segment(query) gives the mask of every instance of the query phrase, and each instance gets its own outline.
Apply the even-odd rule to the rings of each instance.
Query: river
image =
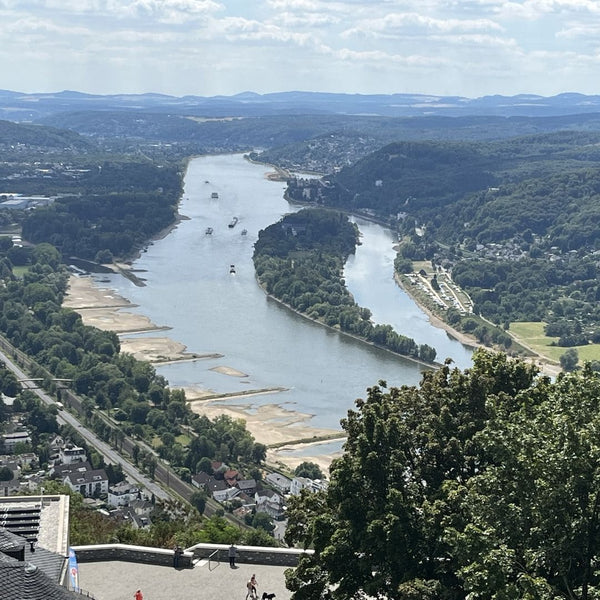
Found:
[[[248,162],[240,155],[201,156],[189,162],[180,212],[185,218],[169,235],[151,244],[131,266],[146,285],[140,288],[121,276],[110,276],[110,287],[138,307],[131,310],[147,316],[156,324],[170,327],[169,337],[186,345],[189,353],[222,353],[223,357],[157,366],[157,371],[174,386],[193,387],[225,394],[281,386],[287,391],[247,398],[249,412],[266,403],[275,403],[289,410],[312,415],[311,423],[318,427],[339,429],[339,421],[370,386],[382,379],[395,386],[418,384],[423,368],[415,363],[330,330],[297,315],[266,296],[255,280],[252,255],[258,232],[288,213],[299,209],[283,200],[284,184],[266,179],[267,167]],[[393,281],[393,240],[392,233],[377,224],[358,220],[363,242],[346,266],[345,278],[358,303],[371,309],[375,321],[393,325],[397,331],[437,348],[439,358],[452,357],[460,368],[470,365],[470,351],[430,324],[425,314]],[[225,374],[224,367],[236,370],[246,376]],[[234,227],[228,226],[234,216],[239,219]]]

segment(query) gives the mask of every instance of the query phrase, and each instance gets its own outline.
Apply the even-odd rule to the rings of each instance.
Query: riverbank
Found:
[[[436,327],[444,330],[448,335],[462,344],[473,349],[481,348],[490,349],[490,348],[481,343],[473,336],[457,330],[450,325],[430,310],[427,306],[420,302],[420,299],[414,294],[409,286],[404,286],[400,277],[395,273],[394,278],[398,286],[402,288],[414,301],[427,316],[431,324]],[[522,360],[536,365],[542,374],[552,377],[556,377],[562,370],[554,361],[536,352],[528,346],[519,338],[508,331],[507,333],[520,344],[527,348],[534,355],[531,357],[523,357]]]
[[[337,333],[348,337],[370,346],[389,353],[418,365],[422,368],[432,370],[442,365],[436,363],[432,364],[411,356],[398,353],[383,346],[374,343],[354,334],[344,331],[339,328],[328,325],[322,321],[311,317],[304,313],[296,309],[275,296],[267,292],[263,284],[257,279],[257,283],[269,300],[276,302],[301,317]]]
[[[328,472],[330,462],[340,453],[334,452],[321,453],[319,447],[323,439],[339,438],[343,433],[339,430],[315,427],[310,423],[314,415],[289,410],[281,404],[273,403],[264,405],[253,402],[252,397],[281,392],[285,388],[274,388],[252,392],[216,394],[211,390],[187,386],[184,390],[192,411],[212,419],[223,414],[246,421],[246,426],[257,442],[277,447],[267,451],[268,463],[292,470],[304,460],[317,463],[324,472]],[[185,345],[166,336],[126,337],[137,333],[144,332],[163,331],[170,328],[154,324],[148,317],[131,312],[135,305],[90,277],[71,276],[63,305],[74,310],[80,314],[84,324],[104,330],[114,331],[119,337],[122,352],[132,354],[136,359],[154,364],[211,358],[222,358],[222,353],[200,354],[188,352]],[[220,365],[211,369],[227,377],[243,378],[248,377],[247,373],[228,365]],[[116,272],[122,274],[127,265],[121,264]],[[302,458],[293,454],[299,447],[302,451]]]

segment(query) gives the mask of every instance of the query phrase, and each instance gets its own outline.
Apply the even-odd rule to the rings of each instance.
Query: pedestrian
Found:
[[[228,553],[230,568],[236,568],[235,561],[235,559],[237,555],[237,549],[235,545],[231,544],[228,550]]]
[[[174,549],[173,560],[173,565],[176,569],[180,567],[180,559],[183,554],[183,552],[182,548],[178,545],[176,545]]]
[[[139,589],[135,592],[134,596],[134,600],[143,600],[143,595],[140,589]]]
[[[247,591],[246,600],[248,600],[249,597],[253,599],[253,600],[257,600],[257,581],[254,573],[251,578],[247,583]]]

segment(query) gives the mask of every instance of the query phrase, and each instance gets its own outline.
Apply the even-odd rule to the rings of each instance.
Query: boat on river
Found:
[[[232,264],[230,266],[230,274],[234,274],[236,273],[235,266],[236,265]]]
[[[229,228],[234,228],[235,226],[238,222],[238,217],[233,217],[233,218],[228,225]]]
[[[216,192],[212,192],[211,197],[213,199],[218,199],[219,197],[218,193]]]

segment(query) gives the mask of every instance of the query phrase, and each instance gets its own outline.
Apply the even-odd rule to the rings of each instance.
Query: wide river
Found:
[[[356,398],[363,397],[367,388],[382,379],[395,386],[418,384],[422,370],[417,364],[335,332],[303,318],[268,298],[257,284],[252,261],[253,246],[260,230],[277,221],[286,213],[300,209],[283,200],[285,184],[266,179],[267,168],[247,161],[240,155],[221,155],[195,158],[189,163],[180,213],[186,217],[170,234],[151,245],[132,266],[147,285],[140,288],[121,276],[110,276],[110,287],[137,306],[133,311],[147,316],[156,324],[170,327],[169,337],[186,345],[189,353],[220,353],[224,357],[159,366],[156,370],[174,386],[194,387],[224,393],[281,386],[287,390],[276,394],[252,396],[245,400],[255,407],[263,403],[276,403],[288,409],[313,415],[312,422],[316,427],[337,428]],[[420,309],[393,281],[394,238],[391,232],[376,224],[358,220],[363,242],[345,268],[345,279],[358,304],[368,307],[377,323],[389,323],[399,332],[436,348],[439,361],[449,356],[463,369],[471,364],[471,351],[448,337],[443,330],[433,327]],[[215,367],[230,367],[248,376],[232,376]],[[240,220],[233,228],[228,226],[234,216]],[[235,265],[235,274],[230,274],[230,265]],[[212,226],[212,234],[205,233]]]

